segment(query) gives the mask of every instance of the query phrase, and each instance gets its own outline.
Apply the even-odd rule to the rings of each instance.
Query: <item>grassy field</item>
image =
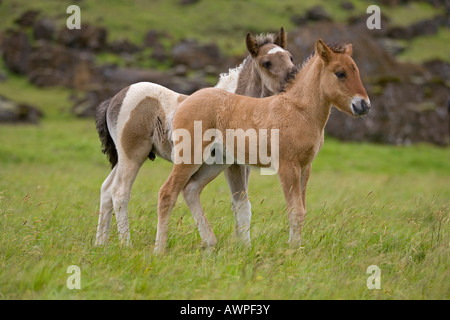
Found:
[[[129,210],[133,248],[120,248],[115,223],[112,228],[110,246],[99,248],[94,246],[100,185],[109,172],[108,165],[101,152],[93,120],[52,119],[44,121],[40,126],[4,126],[0,127],[0,277],[0,299],[450,299],[450,236],[449,232],[450,178],[450,150],[425,145],[399,147],[338,142],[329,138],[315,162],[307,194],[308,214],[303,233],[303,247],[295,250],[288,247],[288,224],[281,190],[277,178],[252,172],[250,191],[253,208],[251,249],[242,248],[234,240],[234,223],[227,186],[222,176],[208,186],[201,199],[219,242],[215,252],[204,253],[195,224],[182,198],[171,216],[168,253],[163,257],[152,254],[156,230],[156,193],[170,171],[171,165],[161,160],[144,164],[135,184]],[[378,265],[382,273],[380,290],[369,290],[366,285],[369,265]],[[66,285],[69,265],[78,265],[81,271],[81,290],[69,290]]]
[[[44,111],[45,117],[39,126],[1,125],[0,131],[0,299],[450,299],[450,149],[424,145],[402,147],[340,142],[329,138],[315,161],[307,192],[308,211],[301,249],[291,249],[287,243],[289,229],[282,192],[277,177],[252,173],[250,191],[253,213],[251,230],[252,248],[242,248],[234,239],[234,220],[230,205],[230,196],[223,175],[207,186],[202,196],[202,204],[218,239],[218,247],[212,252],[204,252],[193,218],[181,197],[171,216],[168,250],[165,256],[155,256],[153,252],[157,220],[156,207],[158,190],[170,172],[171,164],[158,159],[144,165],[135,183],[129,209],[129,216],[133,248],[120,247],[114,219],[109,246],[99,248],[94,246],[98,215],[100,187],[109,172],[109,164],[101,152],[94,121],[75,119],[69,114],[71,90],[63,88],[35,88],[23,77],[6,72],[8,80],[0,83],[0,93],[15,100],[32,104]],[[81,1],[82,21],[107,26],[110,41],[124,37],[140,44],[149,29],[165,30],[177,40],[192,36],[203,42],[215,41],[228,54],[245,53],[244,43],[235,41],[248,31],[259,32],[278,29],[282,24],[287,30],[294,29],[289,17],[317,4],[323,5],[336,21],[344,22],[351,14],[364,15],[368,2],[351,0],[355,7],[353,14],[343,10],[337,1],[311,0],[305,1],[291,0],[279,1],[274,8],[273,1],[203,1],[187,7],[180,6],[178,0],[135,1],[133,5],[121,0],[107,1]],[[63,26],[68,16],[65,11],[70,1],[16,1],[2,1],[0,13],[0,31],[11,27],[14,19],[27,9],[39,9]],[[404,61],[425,61],[437,53],[448,60],[448,30],[442,29],[437,35],[417,38],[407,43],[411,49],[401,57]],[[414,3],[407,7],[381,8],[395,25],[406,25],[432,17],[440,11],[425,3]],[[367,288],[367,267],[377,265],[381,271],[381,289],[372,291]],[[81,273],[81,290],[69,290],[67,268],[72,265],[79,266]],[[210,12],[220,12],[212,20]],[[99,60],[112,58],[99,55]]]
[[[307,10],[318,5],[322,6],[335,22],[344,23],[352,16],[366,16],[367,7],[372,4],[362,0],[346,0],[355,6],[352,11],[344,10],[341,6],[342,1],[312,0],[301,1],[295,0],[279,0],[275,5],[273,0],[249,0],[245,1],[235,0],[200,1],[194,4],[186,6],[180,5],[181,0],[136,0],[132,2],[123,0],[100,1],[96,0],[85,0],[79,3],[82,24],[91,24],[105,26],[108,31],[108,41],[127,39],[136,44],[141,45],[147,32],[151,30],[163,31],[170,35],[169,39],[165,39],[165,45],[169,47],[184,38],[193,38],[203,42],[214,42],[228,55],[241,55],[245,50],[245,43],[235,39],[243,39],[248,31],[256,33],[271,31],[275,32],[283,25],[288,32],[296,28],[290,18],[293,14],[302,15]],[[40,17],[48,17],[55,21],[59,28],[64,27],[69,16],[65,11],[74,1],[48,0],[44,1],[4,0],[0,12],[0,30],[5,30],[13,25],[13,21],[27,9],[40,10]],[[450,61],[447,54],[449,34],[448,30],[442,29],[439,34],[422,37],[418,40],[403,42],[407,48],[401,57],[403,61],[420,62],[436,58]],[[391,26],[404,26],[445,13],[443,8],[435,8],[430,3],[424,2],[412,2],[405,5],[392,7],[379,3],[382,14],[391,20]],[[109,54],[99,53],[99,60],[105,62],[114,62],[120,64],[120,60]],[[434,50],[422,50],[430,46]]]

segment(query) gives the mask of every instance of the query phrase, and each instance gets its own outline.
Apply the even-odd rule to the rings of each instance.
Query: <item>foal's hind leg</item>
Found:
[[[99,219],[95,245],[104,245],[108,240],[113,211],[112,192],[112,184],[114,180],[117,169],[117,164],[112,170],[102,185],[101,190],[101,195],[99,215]]]
[[[217,241],[213,231],[205,215],[200,202],[200,195],[205,186],[219,175],[229,165],[225,164],[210,164],[212,165],[203,164],[191,177],[186,185],[183,189],[183,196],[193,216],[199,231],[202,240],[208,247],[212,247],[216,245]]]
[[[248,199],[248,184],[250,173],[250,168],[242,165],[232,165],[226,169],[224,173],[232,195],[232,209],[236,220],[235,233],[238,239],[247,245],[250,245],[250,232],[251,210],[251,205]]]
[[[139,170],[147,158],[142,156],[136,158],[130,159],[123,157],[120,159],[117,165],[117,171],[115,176],[112,196],[112,200],[116,217],[119,236],[121,243],[127,245],[131,245],[130,240],[130,233],[127,212],[129,200],[130,200],[132,187]],[[146,155],[148,155],[147,151]]]
[[[191,177],[198,169],[202,165],[198,164],[175,164],[168,178],[160,189],[158,197],[158,219],[156,240],[154,249],[156,253],[164,253],[167,241],[169,220],[169,215],[176,203],[179,194]]]

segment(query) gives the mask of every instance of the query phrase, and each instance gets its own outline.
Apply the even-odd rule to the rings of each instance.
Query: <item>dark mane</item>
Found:
[[[331,43],[327,43],[327,46],[335,53],[344,53],[346,49],[346,45],[350,44],[348,43],[350,42],[335,42]]]
[[[299,64],[296,69],[291,72],[287,75],[281,92],[285,92],[286,90],[295,79],[300,70],[304,67],[315,54],[315,50],[313,50],[312,53]],[[346,49],[346,45],[350,42],[334,42],[330,43],[327,43],[327,46],[335,53],[344,53]]]
[[[261,34],[257,36],[256,37],[255,39],[258,46],[260,49],[264,44],[274,43],[276,38],[276,35],[272,33],[269,33],[265,34]]]
[[[350,42],[334,42],[330,43],[326,43],[329,48],[335,53],[344,53],[346,49],[346,45]],[[300,69],[315,55],[315,50],[313,50],[311,54],[306,58],[303,61],[299,66],[299,70]]]

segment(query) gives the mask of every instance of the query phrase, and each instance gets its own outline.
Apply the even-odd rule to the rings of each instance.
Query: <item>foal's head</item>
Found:
[[[323,63],[323,67],[320,75],[321,83],[321,88],[330,102],[340,110],[353,116],[359,116],[367,114],[370,108],[370,101],[360,78],[359,71],[354,61],[351,57],[352,51],[352,45],[348,44],[339,47],[327,46],[322,40],[318,40],[315,46],[316,55],[320,57]]]
[[[293,63],[292,55],[286,49],[287,37],[283,27],[276,36],[272,34],[254,37],[249,33],[247,34],[246,41],[247,48],[253,60],[253,66],[257,69],[261,79],[261,83],[265,89],[269,91],[270,94],[275,94],[281,91],[288,80],[294,76],[297,70],[296,66]]]

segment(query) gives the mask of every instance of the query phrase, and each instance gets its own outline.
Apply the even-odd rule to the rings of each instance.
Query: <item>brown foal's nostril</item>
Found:
[[[362,99],[358,101],[352,103],[352,107],[354,114],[359,116],[364,115],[368,113],[370,109],[370,103],[366,102],[366,100]]]
[[[366,114],[369,111],[371,106],[370,107],[370,103],[367,103],[366,100],[362,99],[364,100],[361,100],[361,105],[362,109]]]

